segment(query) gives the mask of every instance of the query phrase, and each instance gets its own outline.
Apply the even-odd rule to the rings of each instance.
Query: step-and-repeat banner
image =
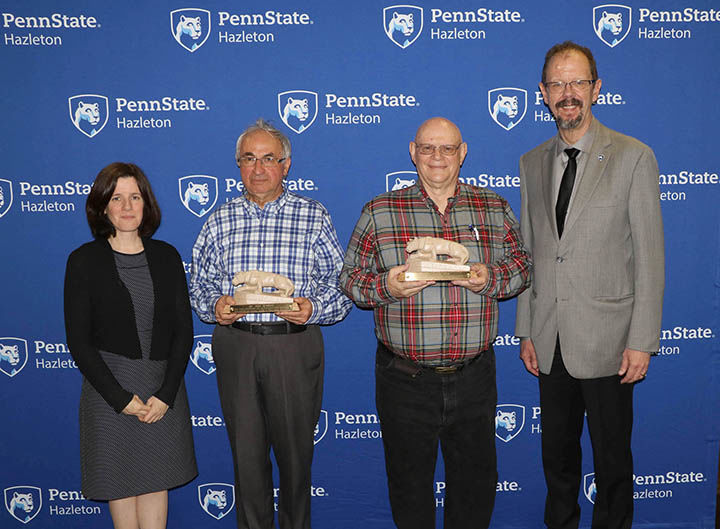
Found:
[[[164,216],[156,237],[175,244],[190,272],[192,243],[210,212],[243,191],[233,152],[237,135],[259,116],[271,120],[292,139],[294,159],[286,186],[327,205],[344,246],[364,203],[377,194],[412,184],[417,179],[407,148],[419,124],[430,116],[443,115],[458,123],[470,148],[460,179],[501,193],[519,214],[518,158],[557,131],[537,87],[546,49],[568,38],[593,49],[604,84],[594,114],[606,125],[648,143],[657,155],[666,240],[667,275],[661,345],[646,381],[637,385],[634,430],[636,528],[710,528],[713,524],[720,422],[717,335],[720,276],[718,265],[719,109],[720,6],[712,0],[631,0],[626,4],[559,1],[418,1],[415,5],[378,2],[273,1],[145,2],[9,0],[0,1],[0,63],[3,73],[0,208],[2,295],[0,326],[0,482],[2,527],[91,528],[110,526],[108,506],[81,497],[77,415],[81,378],[65,343],[62,308],[63,273],[68,253],[90,238],[83,207],[98,169],[116,160],[137,162],[150,177]],[[371,313],[354,309],[345,321],[324,330],[327,362],[323,411],[317,427],[312,489],[314,528],[391,528],[380,428],[374,404],[374,342]],[[515,301],[503,301],[497,340],[499,411],[497,438],[499,477],[493,528],[540,528],[545,494],[540,457],[540,410],[536,379],[526,373],[518,357],[519,341],[513,336]],[[186,375],[200,476],[170,494],[169,528],[233,527],[235,494],[229,447],[218,399],[210,339],[213,327],[196,320],[194,347]],[[585,439],[581,501],[583,526],[589,527],[593,498],[593,469],[589,441]],[[444,475],[440,465],[434,487],[439,518],[444,508]]]

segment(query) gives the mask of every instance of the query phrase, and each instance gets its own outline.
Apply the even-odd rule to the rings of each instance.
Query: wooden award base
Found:
[[[231,305],[230,312],[255,313],[268,313],[286,311],[300,311],[298,304],[293,301],[294,298],[270,294],[258,294],[243,292],[236,292],[235,298],[236,304]]]
[[[415,261],[410,263],[410,267],[406,273],[400,274],[399,281],[417,281],[421,280],[440,281],[447,281],[468,279],[472,276],[469,265],[461,265],[439,261]]]

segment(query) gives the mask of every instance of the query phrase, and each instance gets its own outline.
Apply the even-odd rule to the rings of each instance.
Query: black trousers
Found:
[[[390,501],[394,522],[399,529],[435,529],[436,509],[434,490],[434,476],[439,442],[445,468],[444,529],[486,529],[489,525],[494,506],[497,476],[494,421],[497,398],[494,355],[491,349],[460,371],[450,374],[438,374],[425,369],[414,376],[397,368],[392,354],[381,344],[377,350],[376,371],[376,402],[382,431]]]
[[[212,344],[217,373],[218,390],[233,456],[235,477],[237,525],[239,529],[270,529],[275,528],[272,474],[270,455],[271,445],[278,465],[280,484],[278,517],[280,529],[310,529],[310,501],[311,471],[314,443],[314,430],[320,414],[323,385],[324,355],[321,331],[317,326],[310,326],[303,332],[294,334],[261,336],[226,326],[216,325]]]
[[[618,375],[593,379],[574,379],[565,369],[558,341],[556,348],[550,375],[539,374],[542,438],[542,458],[548,493],[545,510],[545,523],[549,529],[577,529],[580,517],[578,497],[582,476],[580,439],[586,412],[593,453],[596,492],[592,524],[592,529],[630,529],[633,515],[633,464],[631,450],[631,439],[633,416],[633,384],[621,384]]]

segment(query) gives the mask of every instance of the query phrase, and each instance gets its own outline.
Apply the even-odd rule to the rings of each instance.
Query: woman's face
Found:
[[[143,218],[144,200],[134,177],[119,177],[114,191],[105,210],[107,216],[117,232],[137,232]]]

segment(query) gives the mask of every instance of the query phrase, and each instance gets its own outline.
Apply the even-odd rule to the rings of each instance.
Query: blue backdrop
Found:
[[[719,433],[718,393],[720,364],[717,339],[720,272],[718,265],[718,179],[720,157],[717,145],[720,34],[716,1],[633,0],[626,5],[558,1],[458,1],[396,5],[380,2],[260,1],[151,2],[3,0],[0,4],[0,62],[3,72],[0,208],[2,295],[0,326],[0,490],[4,491],[1,527],[92,528],[111,524],[106,504],[84,500],[79,491],[77,406],[81,379],[64,342],[62,284],[67,253],[90,238],[83,205],[97,170],[115,160],[136,162],[148,173],[164,214],[157,236],[177,246],[189,271],[191,246],[208,213],[242,191],[233,148],[239,132],[259,116],[273,120],[292,140],[294,157],[288,187],[323,202],[332,214],[342,245],[346,243],[363,204],[374,195],[416,179],[407,146],[420,122],[437,114],[458,123],[470,148],[460,176],[467,182],[495,189],[519,212],[518,157],[556,132],[537,87],[545,50],[567,38],[592,47],[604,86],[594,113],[603,123],[653,146],[659,163],[666,242],[667,274],[661,352],[652,362],[648,379],[637,386],[634,439],[637,528],[709,528],[713,525]],[[327,365],[323,412],[317,431],[312,493],[314,528],[391,528],[379,426],[374,405],[372,314],[355,309],[345,321],[325,330]],[[513,336],[515,302],[503,302],[497,343],[499,408],[517,413],[514,429],[498,431],[499,481],[493,527],[504,529],[541,527],[545,490],[540,461],[540,413],[536,380],[525,372],[518,358],[518,342]],[[195,320],[196,348],[186,374],[200,474],[191,484],[171,492],[169,528],[234,527],[232,469],[212,364],[205,354],[213,327]],[[589,527],[593,467],[586,438],[582,503],[584,527]],[[228,501],[223,508],[202,507],[209,490],[226,490]],[[445,499],[442,467],[435,483],[439,515]],[[207,183],[208,195],[194,200],[188,190]],[[515,97],[518,105],[505,114],[495,104]],[[11,504],[16,493],[32,498],[32,505]]]

